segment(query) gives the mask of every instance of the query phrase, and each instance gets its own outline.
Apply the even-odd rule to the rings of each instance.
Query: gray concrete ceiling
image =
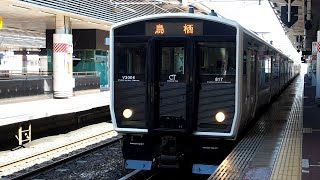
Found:
[[[71,17],[72,25],[72,29],[96,29],[109,30],[110,26],[114,20],[106,20],[106,18],[94,18],[89,16],[85,16],[78,12],[67,11],[63,11],[56,8],[52,8],[33,3],[28,3],[23,1],[1,0],[0,3],[0,15],[3,19],[3,28],[0,32],[0,50],[12,48],[45,48],[45,33],[46,29],[55,29],[55,15],[63,15]],[[125,19],[127,14],[133,13],[134,11],[140,15],[150,14],[160,12],[180,12],[187,11],[187,7],[181,5],[187,0],[97,0],[97,2],[104,3],[109,7],[109,12],[103,12],[109,14],[110,13]],[[294,47],[299,48],[303,46],[301,50],[307,49],[311,47],[311,42],[316,40],[316,35],[318,28],[319,30],[320,15],[317,10],[320,9],[320,0],[310,0],[312,4],[312,29],[305,32],[304,28],[306,11],[305,8],[305,0],[294,0],[292,4],[294,6],[298,6],[298,21],[290,28],[286,27],[282,22],[282,26]],[[288,3],[284,0],[269,0],[270,4],[273,8],[275,13],[278,17],[280,24],[281,6],[284,6]],[[199,9],[198,13],[203,13],[210,10],[208,8],[200,3],[195,3],[192,5]],[[301,35],[307,38],[306,43],[302,42],[297,42],[297,36]],[[154,12],[150,11],[150,6],[154,7]],[[53,2],[53,0],[49,0],[44,3]],[[28,2],[41,2],[37,1],[31,0]]]
[[[88,10],[89,13],[92,7],[85,6],[86,9],[76,12],[72,9],[69,11],[65,11],[61,10],[60,6],[65,6],[69,3],[76,3],[76,1],[68,2],[70,1],[60,1],[64,4],[49,4],[54,2],[58,3],[59,1],[50,0],[42,1],[47,6],[43,6],[38,0],[36,1],[30,0],[26,2],[19,0],[0,0],[0,15],[3,21],[3,27],[0,31],[0,50],[27,48],[31,49],[34,48],[45,48],[45,33],[46,29],[55,29],[55,15],[63,15],[71,17],[72,27],[74,29],[100,29],[108,31],[112,23],[114,23],[115,19],[108,19],[108,17],[112,17],[122,18],[122,20],[129,19],[134,13],[137,16],[146,15],[155,13],[174,12],[180,12],[188,10],[181,6],[181,1],[173,0],[169,0],[165,1],[161,0],[100,0],[94,1],[90,0],[86,0],[86,3],[91,2],[101,3],[108,7],[108,12],[99,12],[90,16],[84,16],[81,12]],[[81,6],[84,6],[85,1],[83,0]]]
[[[29,4],[16,1],[4,0],[0,0],[0,16],[2,16],[3,26],[2,30],[0,30],[0,50],[6,49],[33,48],[45,48],[45,33],[46,29],[55,29],[55,16],[60,14],[65,15],[70,15],[57,10],[35,6]],[[102,23],[97,20],[89,18],[72,15],[72,24],[73,28],[86,29],[93,28],[100,29],[107,29],[109,24],[111,23],[105,22]]]

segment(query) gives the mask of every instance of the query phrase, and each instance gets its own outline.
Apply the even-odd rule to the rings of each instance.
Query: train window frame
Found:
[[[236,75],[236,42],[232,42],[227,41],[223,42],[219,41],[220,42],[208,41],[198,41],[195,43],[197,51],[196,52],[197,60],[199,64],[199,74],[202,75]],[[206,69],[204,73],[203,70],[206,66],[204,60],[205,62],[204,55],[202,55],[202,49],[205,48],[220,49],[220,52],[223,48],[224,50],[224,58],[226,58],[224,62],[228,62],[223,64],[223,61],[224,60],[220,60],[221,62],[221,68],[219,69],[211,69],[212,71],[214,70],[215,72],[205,72],[207,71]],[[226,71],[223,73],[218,73],[218,71],[223,72],[224,69]],[[218,61],[214,61],[216,62],[216,66],[218,66]],[[231,50],[232,52],[227,52]],[[210,51],[208,50],[207,54]],[[207,64],[210,61],[208,60]],[[233,71],[230,70],[233,69]]]
[[[179,75],[183,75],[185,74],[186,66],[186,56],[185,47],[183,46],[162,46],[161,49],[161,55],[160,74],[162,75],[175,74]],[[183,57],[181,60],[182,60],[182,66],[179,68],[182,68],[182,71],[178,71],[177,66],[176,68],[177,63],[178,65],[176,57],[178,52],[175,50],[179,50],[177,48],[181,49],[178,51],[182,51]],[[164,68],[165,59],[163,59],[163,55],[164,49],[170,50],[168,51],[169,55],[167,65],[166,67],[170,68],[167,71],[169,72],[163,72]],[[178,54],[181,55],[181,54],[182,53]]]
[[[114,73],[114,81],[118,81],[119,79],[123,80],[124,76],[126,79],[124,80],[132,80],[145,81],[146,71],[148,44],[147,42],[123,42],[119,43],[115,43],[115,47],[114,60],[115,64]],[[121,72],[121,67],[124,67],[121,64],[122,61],[123,63],[122,56],[125,56],[126,52],[124,54],[123,51],[129,51],[140,49],[138,48],[143,49],[144,52],[141,59],[140,58],[141,63],[137,63],[135,62],[137,61],[132,58],[135,54],[131,52],[131,62],[131,66],[129,67],[127,63],[124,63],[126,67],[127,71],[125,70]],[[125,61],[130,61],[127,57]],[[130,72],[128,72],[128,69],[131,69]],[[138,69],[142,69],[139,72]],[[136,67],[141,67],[139,68]]]

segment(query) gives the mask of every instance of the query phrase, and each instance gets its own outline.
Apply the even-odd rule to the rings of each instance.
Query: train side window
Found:
[[[260,64],[259,73],[260,75],[259,86],[261,90],[265,89],[269,87],[270,79],[269,81],[271,74],[271,57],[269,56],[262,56],[260,60]]]
[[[279,70],[280,72],[279,65],[279,58],[277,54],[275,57],[272,57],[272,61],[273,65],[272,70],[272,75],[273,79],[278,79],[279,77]]]
[[[243,75],[244,75],[248,74],[246,73],[247,67],[247,53],[245,50],[243,53]]]

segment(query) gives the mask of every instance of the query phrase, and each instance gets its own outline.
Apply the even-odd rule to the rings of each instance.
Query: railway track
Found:
[[[188,170],[181,170],[175,169],[177,170],[169,169],[155,169],[150,171],[140,170],[135,170],[131,172],[119,179],[120,180],[142,180],[140,179],[149,180],[162,180],[164,179],[169,180],[184,179],[203,180],[207,180],[209,177],[209,175],[201,175],[193,174]]]
[[[18,172],[9,175],[10,179],[29,179],[38,175],[44,172],[46,172],[56,167],[65,163],[76,159],[84,156],[99,149],[117,142],[121,139],[121,136],[117,134],[114,130],[111,130],[86,138],[70,143],[66,144],[62,146],[46,150],[42,152],[33,155],[9,162],[0,165],[0,172],[4,172],[9,169],[18,167],[23,165],[45,157],[52,156],[55,154],[63,154],[57,158],[50,160],[50,162],[42,163],[46,165],[38,165],[37,168],[30,168],[31,170],[27,172],[22,173]],[[72,151],[76,151],[72,155],[68,155],[63,157],[63,155],[67,154]],[[92,144],[89,142],[96,142],[101,141],[96,144]],[[79,147],[83,147],[80,150]]]
[[[135,170],[126,175],[120,178],[119,180],[136,180],[134,179],[138,180],[141,179],[150,180],[154,179],[159,173],[161,171],[157,170],[148,171],[140,170]]]

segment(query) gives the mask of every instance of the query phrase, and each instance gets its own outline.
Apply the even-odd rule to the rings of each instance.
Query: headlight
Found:
[[[219,112],[215,115],[215,119],[219,122],[221,123],[222,122],[225,120],[225,114],[223,112]]]
[[[131,109],[125,109],[123,112],[123,116],[126,118],[130,118],[132,116],[133,112]]]

